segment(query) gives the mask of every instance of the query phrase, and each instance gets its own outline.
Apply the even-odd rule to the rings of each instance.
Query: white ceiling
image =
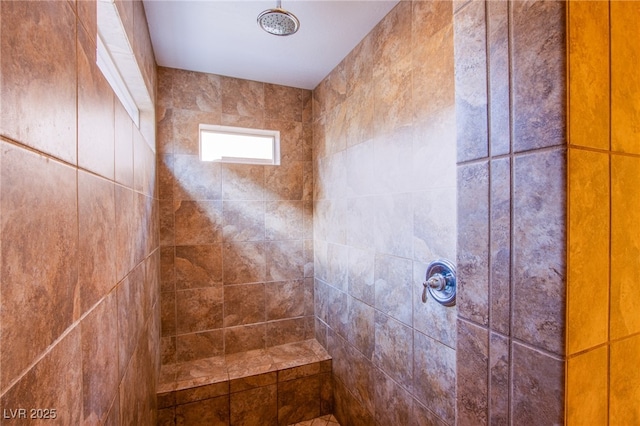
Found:
[[[300,30],[295,34],[284,37],[271,35],[263,31],[255,21],[259,13],[276,6],[276,1],[223,0],[143,0],[157,63],[162,66],[216,74],[312,90],[364,37],[398,2],[398,0],[283,0],[282,7],[297,16],[300,21]]]

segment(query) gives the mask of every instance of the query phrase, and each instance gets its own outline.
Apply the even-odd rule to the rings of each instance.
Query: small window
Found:
[[[255,164],[280,165],[279,140],[279,131],[254,129],[201,124],[199,128],[200,140],[200,157],[202,161]]]

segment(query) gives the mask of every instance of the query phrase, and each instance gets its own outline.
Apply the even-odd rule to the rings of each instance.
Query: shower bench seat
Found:
[[[324,348],[314,339],[269,348],[162,366],[157,392],[158,406],[158,425],[172,425],[176,424],[193,426],[202,425],[289,425],[333,412],[331,358]]]

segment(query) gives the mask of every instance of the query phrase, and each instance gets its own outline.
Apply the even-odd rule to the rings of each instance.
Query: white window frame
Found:
[[[201,161],[210,161],[224,163],[254,164],[261,165],[280,165],[280,132],[276,130],[271,130],[247,128],[206,124],[199,124],[199,149]],[[203,159],[203,133],[207,133],[228,134],[236,136],[268,136],[272,138],[272,159],[265,159],[246,157],[224,157],[220,159],[208,160]]]

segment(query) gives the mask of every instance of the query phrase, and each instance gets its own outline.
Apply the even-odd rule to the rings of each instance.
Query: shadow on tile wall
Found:
[[[160,264],[158,202],[155,192],[155,140],[146,140],[133,123],[96,66],[96,5],[94,1],[14,2],[0,3],[0,94],[3,104],[0,113],[0,229],[1,253],[0,286],[0,407],[6,412],[20,408],[53,409],[58,422],[65,424],[155,424],[156,408],[155,391],[159,366],[159,268]],[[116,2],[144,73],[148,88],[155,88],[155,65],[142,2]]]
[[[456,125],[455,117],[453,13],[451,2],[406,1],[398,4],[325,79],[313,92],[314,239],[316,339],[327,348],[333,359],[336,416],[341,423],[370,425],[451,424],[455,423],[456,307],[446,308],[431,300],[423,305],[421,297],[427,264],[439,258],[456,259]]]
[[[311,91],[213,75],[159,67],[158,122],[162,263],[162,363],[168,364],[257,349],[313,338],[313,259],[311,135]],[[280,130],[281,136],[281,166],[208,163],[199,160],[198,127],[200,123]]]

